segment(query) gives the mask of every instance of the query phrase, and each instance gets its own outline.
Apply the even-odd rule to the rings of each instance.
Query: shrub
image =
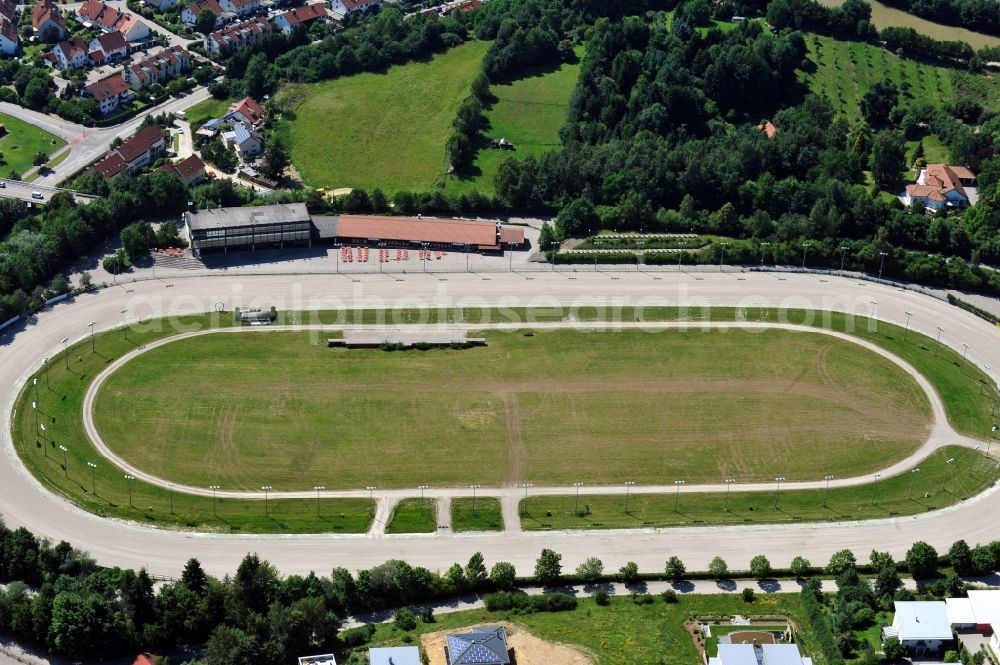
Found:
[[[744,602],[749,603],[754,602],[755,598],[755,591],[751,588],[744,588],[742,591],[742,598]]]
[[[362,626],[345,630],[339,633],[338,638],[343,645],[348,648],[355,648],[363,646],[369,642],[374,636],[376,631],[376,625],[369,623]]]
[[[667,561],[665,567],[665,574],[667,578],[673,581],[678,581],[684,578],[686,571],[685,565],[683,563],[677,556],[671,556]]]
[[[488,611],[493,612],[508,610],[522,610],[542,612],[552,612],[567,611],[575,609],[578,601],[572,596],[560,593],[548,593],[537,596],[530,596],[517,592],[502,591],[484,595],[484,605]]]
[[[728,576],[728,566],[724,559],[719,556],[715,556],[709,564],[708,571],[713,578],[718,579],[726,579]]]
[[[904,654],[903,648],[898,638],[893,636],[885,639],[882,645],[883,650],[886,660],[892,661],[896,661],[902,658]]]
[[[802,556],[797,556],[791,560],[790,570],[796,577],[800,579],[808,572],[811,567],[810,562]]]
[[[415,629],[417,625],[416,617],[414,615],[409,609],[404,607],[396,610],[394,614],[394,620],[396,627],[403,631],[409,631]]]
[[[648,594],[644,594],[632,593],[631,598],[634,604],[639,605],[649,605],[654,603],[654,599],[652,595]]]
[[[420,615],[421,621],[427,624],[434,623],[435,619],[433,609],[431,606],[425,606],[421,608]]]
[[[609,594],[604,590],[602,589],[595,592],[594,597],[596,604],[602,606],[606,606],[610,604],[610,599]]]
[[[634,562],[630,561],[620,568],[619,575],[622,581],[626,583],[635,582],[638,578],[638,565]]]
[[[668,589],[662,592],[661,596],[664,602],[668,604],[673,604],[678,602],[678,599],[676,591],[672,589]]]

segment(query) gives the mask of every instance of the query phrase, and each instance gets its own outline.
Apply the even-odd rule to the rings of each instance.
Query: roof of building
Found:
[[[486,626],[476,628],[469,632],[458,634],[449,634],[446,638],[450,665],[472,665],[476,664],[489,665],[497,664],[502,665],[509,665],[510,659],[507,650],[506,632],[502,626]]]
[[[419,650],[417,646],[405,646],[403,647],[373,648],[369,649],[369,665],[420,665]]]
[[[763,665],[802,665],[811,664],[811,659],[803,658],[800,653],[797,645],[786,643],[780,644],[764,644],[760,647],[762,651],[763,659]]]
[[[710,665],[759,665],[753,645],[749,644],[720,644],[718,646],[718,653],[717,657],[710,659]]]
[[[132,665],[153,665],[154,661],[154,656],[149,653],[142,653],[137,655]]]
[[[976,619],[976,624],[989,624],[993,626],[995,631],[1000,628],[1000,590],[970,590],[968,593],[968,598],[972,606],[972,609]]]
[[[50,20],[54,21],[61,26],[65,28],[65,21],[54,2],[50,0],[39,0],[32,8],[31,12],[32,24],[36,30]]]
[[[292,9],[280,15],[289,25],[293,26],[309,22],[326,16],[326,10],[322,3],[313,3]]]
[[[105,53],[123,49],[127,50],[129,46],[127,41],[121,32],[115,31],[102,34],[95,38],[99,43],[101,48]]]
[[[126,81],[119,75],[115,75],[86,86],[86,91],[99,103],[115,96],[128,92],[130,89]]]
[[[106,178],[113,178],[127,168],[127,163],[117,152],[113,152],[100,162],[96,164],[94,168]]]
[[[459,245],[496,245],[496,224],[492,222],[430,218],[397,217],[366,215],[340,215],[338,225],[338,236],[343,237],[380,239],[413,242],[444,243]]]
[[[69,59],[73,57],[77,54],[81,54],[86,55],[88,48],[87,44],[82,38],[74,37],[73,38],[59,42],[54,48],[58,48],[63,54],[65,58]]]
[[[355,9],[380,4],[382,0],[341,0],[342,3],[348,11],[352,11]]]
[[[909,185],[906,190],[912,196],[928,196],[934,200],[944,201],[946,196],[950,192],[955,192],[968,200],[968,195],[960,181],[964,179],[975,179],[974,174],[968,169],[964,167],[941,164],[929,164],[921,172],[918,178],[917,186],[930,188],[938,191],[941,197],[929,196],[930,190],[917,190],[921,193],[912,193]]]
[[[335,659],[332,654],[324,654],[322,655],[305,656],[297,658],[299,665],[336,665]]]
[[[196,17],[205,9],[209,9],[214,15],[219,16],[225,12],[217,0],[202,0],[202,1],[192,5],[188,8],[193,12]]]
[[[763,121],[758,125],[758,129],[759,129],[765,133],[768,139],[772,139],[776,134],[778,130],[770,121]]]
[[[20,38],[17,28],[13,21],[9,20],[5,17],[1,17],[0,20],[0,35],[10,41],[15,43],[19,42]]]
[[[132,14],[125,14],[120,17],[115,26],[115,29],[125,36],[132,28],[138,25],[143,25],[143,22],[136,16]]]
[[[264,110],[256,101],[249,97],[247,97],[237,102],[236,102],[229,107],[227,115],[234,113],[239,113],[249,120],[255,126],[259,124],[263,121]]]
[[[231,42],[243,42],[250,38],[270,32],[271,28],[271,24],[266,20],[262,18],[253,18],[214,32],[209,35],[209,39],[218,44],[220,48],[229,47]]]
[[[77,10],[77,15],[88,20],[95,20],[107,6],[99,0],[86,0]]]
[[[157,171],[164,171],[173,173],[185,181],[189,180],[205,170],[205,164],[198,156],[193,154],[187,158],[175,164],[170,163],[162,165]]]
[[[150,125],[133,136],[115,150],[119,153],[126,162],[131,162],[147,152],[158,142],[163,141],[163,134],[161,129],[155,125]]]
[[[219,208],[187,213],[187,224],[192,230],[213,229],[257,225],[265,225],[281,223],[307,221],[311,219],[304,203],[270,205],[247,207]]]
[[[9,20],[13,20],[16,12],[16,4],[10,0],[0,0],[0,16],[7,18]]]
[[[975,613],[970,598],[965,598],[946,598],[945,601],[949,621],[952,625],[977,624]]]
[[[946,605],[943,601],[894,601],[895,615],[892,626],[898,630],[898,636],[901,641],[918,640],[948,640],[952,638],[952,632],[947,612]]]
[[[520,245],[524,243],[524,232],[521,228],[506,226],[501,226],[499,234],[499,242],[505,244],[513,244]]]

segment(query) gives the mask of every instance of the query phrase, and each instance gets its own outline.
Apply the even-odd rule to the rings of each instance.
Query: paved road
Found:
[[[352,569],[368,567],[396,556],[438,571],[481,550],[489,562],[510,560],[523,575],[530,572],[541,547],[552,547],[563,554],[566,568],[573,568],[589,556],[600,556],[610,570],[634,559],[642,570],[659,570],[668,555],[680,555],[691,569],[705,569],[712,556],[721,555],[734,567],[745,566],[753,554],[765,552],[776,566],[787,566],[796,554],[824,562],[833,551],[846,547],[863,554],[876,546],[900,557],[914,540],[922,539],[944,548],[959,537],[979,543],[995,539],[1000,516],[1000,492],[991,490],[961,505],[923,515],[857,523],[675,528],[655,530],[481,534],[390,535],[381,537],[316,535],[286,536],[213,535],[162,531],[105,520],[83,512],[44,491],[22,466],[11,448],[8,411],[2,412],[0,428],[5,453],[0,461],[0,510],[9,526],[26,525],[42,536],[70,541],[106,564],[145,566],[156,574],[177,574],[187,556],[197,556],[212,574],[230,573],[245,553],[254,550],[287,573],[324,572],[339,564]],[[692,308],[721,305],[811,308],[869,314],[872,300],[878,300],[878,318],[903,323],[906,311],[912,312],[911,328],[935,337],[941,325],[943,343],[957,348],[969,343],[968,361],[1000,368],[1000,329],[942,301],[898,288],[841,278],[801,274],[740,273],[665,274],[621,273],[612,276],[598,272],[527,279],[516,273],[495,273],[488,281],[474,275],[451,274],[445,282],[434,276],[408,275],[401,282],[383,275],[240,276],[226,276],[140,282],[85,295],[44,312],[26,328],[0,337],[0,385],[8,386],[7,407],[42,357],[58,351],[61,338],[84,339],[91,321],[110,328],[120,321],[122,307],[137,319],[213,310],[219,302],[227,309],[255,306],[294,310],[407,306],[575,306],[680,305]]]
[[[104,155],[115,138],[127,139],[134,134],[145,117],[150,114],[173,113],[210,98],[207,88],[203,86],[194,89],[179,97],[173,97],[159,105],[146,110],[124,123],[106,128],[88,128],[54,116],[31,111],[7,102],[0,102],[0,111],[13,115],[62,138],[70,145],[70,155],[47,174],[38,178],[35,182],[41,185],[54,186]]]
[[[32,203],[43,204],[48,202],[54,194],[60,191],[73,191],[39,184],[35,182],[26,182],[14,180],[0,179],[0,197],[7,198],[17,198]],[[73,192],[75,200],[79,203],[83,203],[99,197]],[[35,193],[40,193],[41,197],[34,197]]]

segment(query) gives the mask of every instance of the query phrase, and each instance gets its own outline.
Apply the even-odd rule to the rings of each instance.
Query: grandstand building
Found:
[[[263,248],[311,245],[313,226],[304,203],[263,206],[209,209],[202,211],[184,213],[184,223],[192,251],[197,258],[207,251],[252,251]]]

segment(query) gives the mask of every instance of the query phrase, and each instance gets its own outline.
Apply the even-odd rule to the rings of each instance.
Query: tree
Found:
[[[845,571],[856,566],[856,559],[853,553],[849,549],[844,549],[834,553],[826,567],[826,573],[836,576],[840,576]]]
[[[559,212],[556,221],[556,228],[561,238],[569,238],[584,237],[591,234],[597,227],[600,222],[593,204],[588,198],[577,198],[572,201]]]
[[[266,91],[266,79],[268,63],[267,56],[263,53],[256,53],[249,59],[243,79],[246,86],[248,96],[258,99],[262,98]]]
[[[500,589],[508,590],[513,588],[516,578],[516,572],[514,566],[507,562],[497,562],[490,571],[489,580],[491,584]]]
[[[772,570],[771,564],[765,555],[760,554],[753,557],[750,563],[750,571],[752,576],[757,579],[765,579],[771,574]]]
[[[545,547],[541,552],[539,557],[536,562],[534,574],[537,581],[543,584],[550,584],[558,581],[561,575],[561,555]]]
[[[973,573],[972,552],[965,540],[959,540],[954,543],[949,550],[948,556],[950,564],[958,575],[963,576],[969,575]]]
[[[265,149],[263,172],[270,178],[280,181],[283,178],[285,170],[290,163],[290,158],[287,151],[280,139],[275,138],[268,143]]]
[[[552,243],[556,241],[555,235],[551,226],[548,222],[544,222],[539,233],[538,246],[538,251],[546,252],[550,250]]]
[[[48,97],[48,87],[43,79],[39,77],[35,77],[30,80],[27,85],[23,97],[23,103],[29,108],[35,110],[39,110],[43,108],[47,101]]]
[[[796,577],[800,579],[808,572],[811,566],[810,562],[802,556],[797,556],[792,559],[790,566],[790,570]]]
[[[619,569],[619,576],[622,581],[627,584],[632,583],[638,580],[638,567],[636,563],[637,562],[629,561]]]
[[[708,571],[711,576],[716,579],[726,579],[728,576],[728,566],[724,559],[719,556],[715,556],[711,561],[708,567]]]
[[[861,99],[860,104],[862,115],[868,124],[874,126],[884,126],[888,121],[890,113],[897,104],[899,96],[898,90],[893,82],[889,80],[883,80],[871,86]]]
[[[205,8],[200,11],[196,19],[195,27],[196,31],[201,33],[207,37],[211,33],[215,31],[216,27],[216,15],[209,9]]]
[[[48,155],[40,150],[34,155],[33,160],[33,165],[37,167],[42,166],[48,162]]]
[[[873,149],[872,174],[877,185],[882,188],[892,190],[898,185],[900,178],[900,173],[905,167],[904,161],[905,155],[905,142],[901,132],[889,130],[884,130],[877,133],[874,140]]]
[[[584,582],[593,582],[600,578],[603,573],[603,563],[598,557],[589,557],[576,568],[576,575],[581,578]]]
[[[902,659],[904,655],[904,650],[898,638],[894,636],[890,636],[883,641],[882,645],[882,649],[886,660],[892,662]]]
[[[144,222],[136,222],[127,226],[122,230],[120,235],[123,249],[130,260],[133,263],[150,249],[150,239],[153,235],[150,225]]]
[[[886,567],[895,567],[894,557],[888,552],[881,552],[873,549],[869,557],[870,564],[874,570],[878,571]]]
[[[406,632],[415,629],[417,624],[416,619],[412,611],[405,607],[395,609],[394,618],[395,626],[402,631]]]
[[[202,594],[207,590],[208,579],[198,559],[192,557],[186,563],[182,573],[182,580],[187,587],[192,591],[198,594]]]
[[[684,563],[676,556],[671,556],[667,561],[665,567],[665,576],[672,581],[679,581],[684,578],[686,571]]]
[[[467,582],[472,588],[481,588],[488,579],[488,575],[483,556],[480,552],[476,552],[470,558],[465,570],[465,577]]]
[[[913,545],[907,552],[905,560],[908,570],[914,578],[925,578],[934,574],[937,570],[938,558],[937,550],[924,541],[917,541]]]
[[[903,584],[895,568],[890,566],[879,568],[873,587],[875,595],[880,598],[888,596],[892,597],[895,593]]]

